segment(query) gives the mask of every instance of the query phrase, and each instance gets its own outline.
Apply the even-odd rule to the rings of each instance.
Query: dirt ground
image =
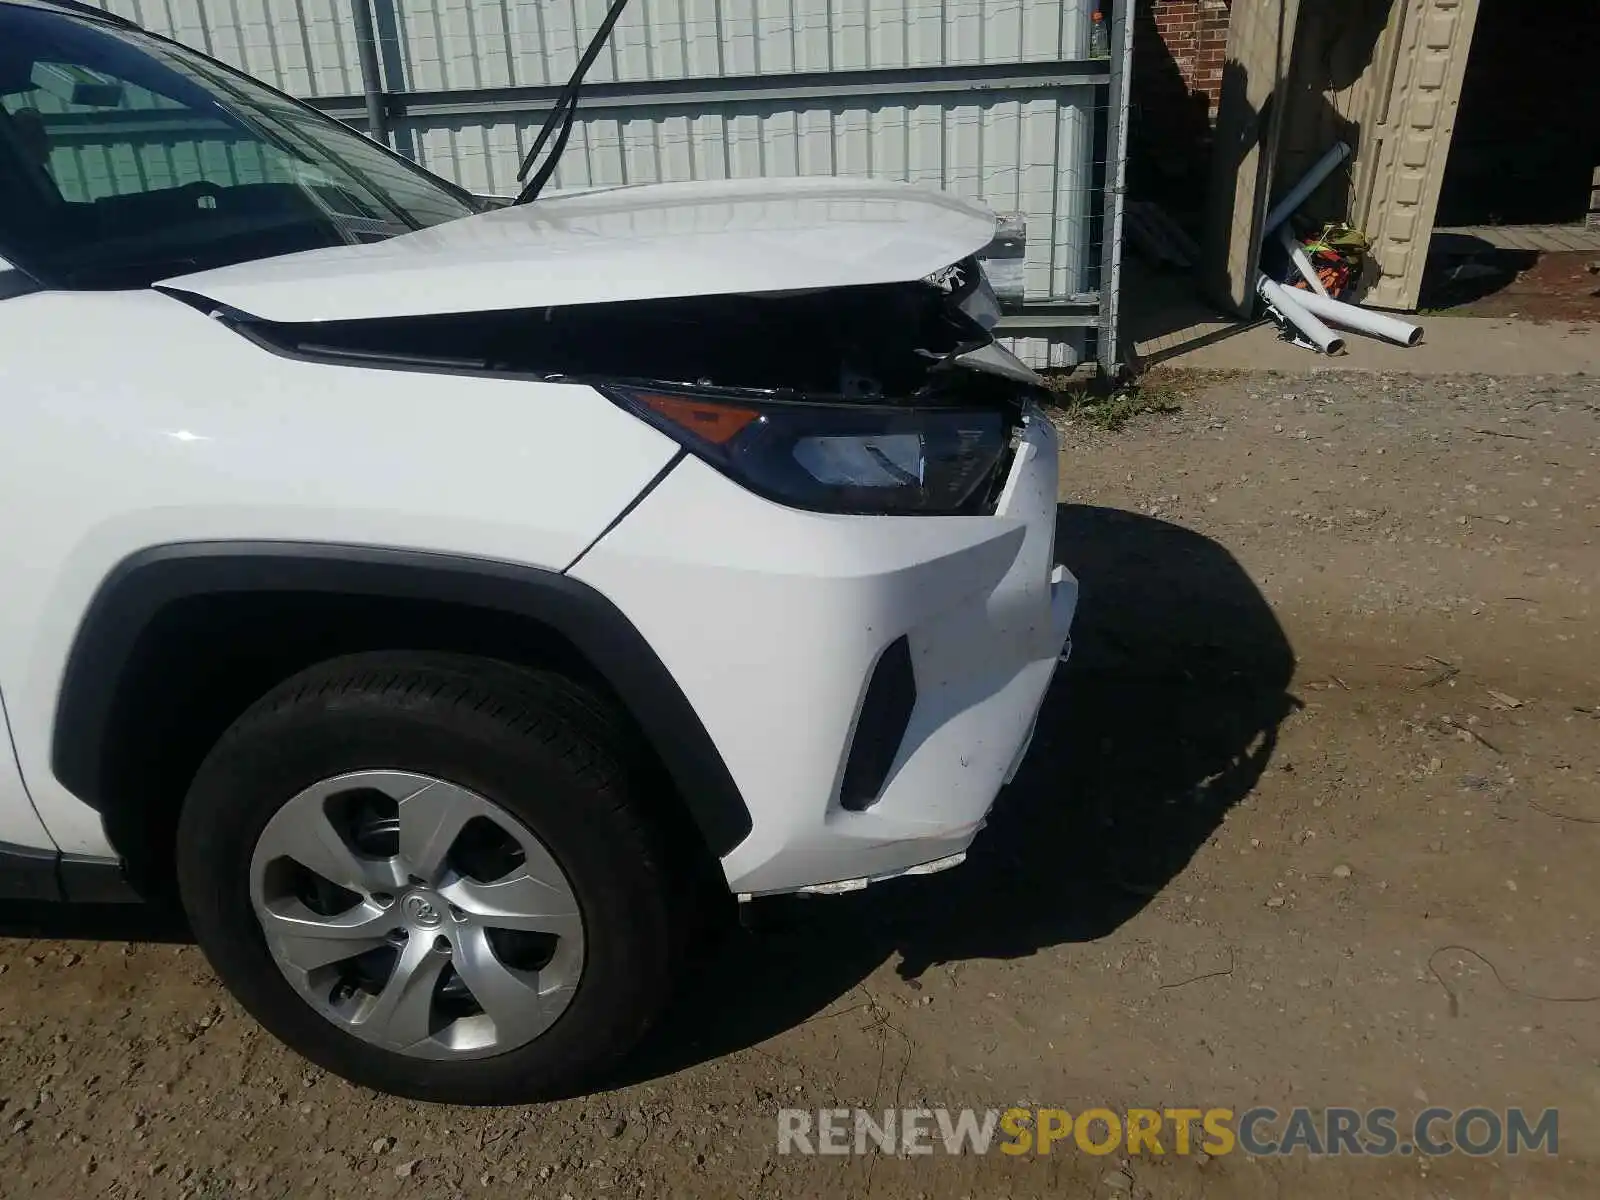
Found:
[[[1587,268],[1600,259],[1600,252],[1547,252],[1497,251],[1490,250],[1465,267],[1458,261],[1431,263],[1422,285],[1421,308],[1460,316],[1515,317],[1532,321],[1600,321],[1600,276]],[[1460,278],[1451,278],[1452,269],[1461,273]]]
[[[1058,554],[1084,581],[1075,657],[1052,691],[1032,755],[963,868],[840,898],[783,904],[707,963],[671,1020],[614,1090],[537,1109],[457,1110],[376,1098],[308,1068],[240,1015],[180,933],[142,915],[8,910],[0,966],[0,1192],[9,1197],[619,1196],[1146,1197],[1590,1197],[1600,1193],[1600,613],[1600,382],[1595,379],[1246,376],[1206,383],[1173,415],[1142,417],[1118,433],[1066,426]],[[776,1112],[782,1106],[1248,1106],[1560,1107],[1558,1156],[1364,1160],[970,1156],[809,1158],[776,1154]]]

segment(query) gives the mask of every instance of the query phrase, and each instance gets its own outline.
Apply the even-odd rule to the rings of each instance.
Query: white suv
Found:
[[[995,225],[981,206],[896,184],[834,180],[737,181],[592,190],[503,207],[481,202],[261,84],[112,17],[36,0],[0,0],[0,575],[0,686],[14,755],[0,757],[0,895],[92,900],[175,890],[220,979],[265,1026],[315,1062],[366,1085],[424,1099],[495,1103],[578,1089],[634,1044],[664,1003],[710,880],[723,896],[838,890],[957,864],[1019,761],[1069,631],[1077,584],[1052,558],[1058,457],[1033,374],[991,339],[992,298],[975,259]]]

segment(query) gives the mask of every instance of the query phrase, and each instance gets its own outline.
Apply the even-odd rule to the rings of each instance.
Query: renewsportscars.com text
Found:
[[[1407,1156],[1557,1154],[1559,1141],[1559,1110],[1546,1109],[1534,1114],[1519,1108],[1427,1108],[1406,1119],[1393,1107],[1252,1108],[1236,1114],[1232,1108],[1065,1109],[1058,1108],[962,1109],[781,1109],[776,1120],[779,1154],[862,1155],[870,1153],[910,1155],[999,1153],[1010,1155],[1069,1153],[1160,1156],[1200,1152],[1214,1157],[1239,1152],[1254,1156]]]

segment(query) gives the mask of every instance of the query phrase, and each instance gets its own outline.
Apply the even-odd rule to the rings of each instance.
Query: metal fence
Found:
[[[1009,0],[632,0],[586,82],[577,123],[551,186],[805,175],[872,175],[927,184],[989,203],[1021,237],[1020,306],[1004,326],[1018,352],[1036,365],[1071,366],[1090,350],[1107,366],[1115,360],[1122,173],[1131,26],[1122,0]],[[386,140],[416,162],[481,194],[512,194],[518,164],[607,8],[607,0],[99,0],[102,6],[222,59]],[[1090,42],[1094,8],[1106,8],[1110,55]]]

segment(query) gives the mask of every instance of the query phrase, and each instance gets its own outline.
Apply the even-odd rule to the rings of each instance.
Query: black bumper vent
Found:
[[[841,807],[849,811],[862,812],[878,799],[890,769],[903,741],[916,700],[916,688],[908,639],[902,636],[888,646],[880,658],[868,687],[844,772],[840,798]]]

